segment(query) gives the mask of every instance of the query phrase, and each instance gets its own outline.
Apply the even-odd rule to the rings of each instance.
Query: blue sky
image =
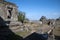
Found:
[[[51,18],[52,20],[52,18],[56,19],[56,18],[60,17],[60,0],[6,0],[13,3],[14,3],[18,6],[18,10],[21,11],[25,12],[26,13],[26,17],[31,20],[39,20],[41,16],[46,16],[47,18]]]

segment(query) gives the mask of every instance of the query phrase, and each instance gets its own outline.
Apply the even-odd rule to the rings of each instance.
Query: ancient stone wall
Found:
[[[4,20],[9,21],[18,21],[17,14],[18,16],[17,6],[15,4],[8,2],[1,0],[0,3],[0,18],[1,16]]]
[[[1,3],[0,4],[0,18],[1,16],[4,20],[6,16],[5,13],[6,15],[5,9],[5,5]]]

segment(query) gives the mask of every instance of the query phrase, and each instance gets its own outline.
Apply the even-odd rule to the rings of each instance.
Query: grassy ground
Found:
[[[30,33],[31,32],[24,31],[22,32],[16,32],[16,34],[21,36],[24,37],[28,36]]]

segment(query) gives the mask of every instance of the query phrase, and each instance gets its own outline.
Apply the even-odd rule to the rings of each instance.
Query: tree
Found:
[[[21,21],[23,23],[25,19],[25,12],[21,12],[20,10],[18,17],[18,21]]]
[[[40,21],[44,24],[47,24],[47,20],[45,16],[42,16],[39,21]]]
[[[46,17],[44,16],[43,15],[40,19],[40,21],[46,20]]]

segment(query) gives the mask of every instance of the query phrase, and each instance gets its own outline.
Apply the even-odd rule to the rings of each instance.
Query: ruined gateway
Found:
[[[10,21],[12,24],[17,23],[18,19],[18,13],[17,6],[15,4],[8,2],[4,0],[0,0],[0,16],[2,19],[8,23]]]

